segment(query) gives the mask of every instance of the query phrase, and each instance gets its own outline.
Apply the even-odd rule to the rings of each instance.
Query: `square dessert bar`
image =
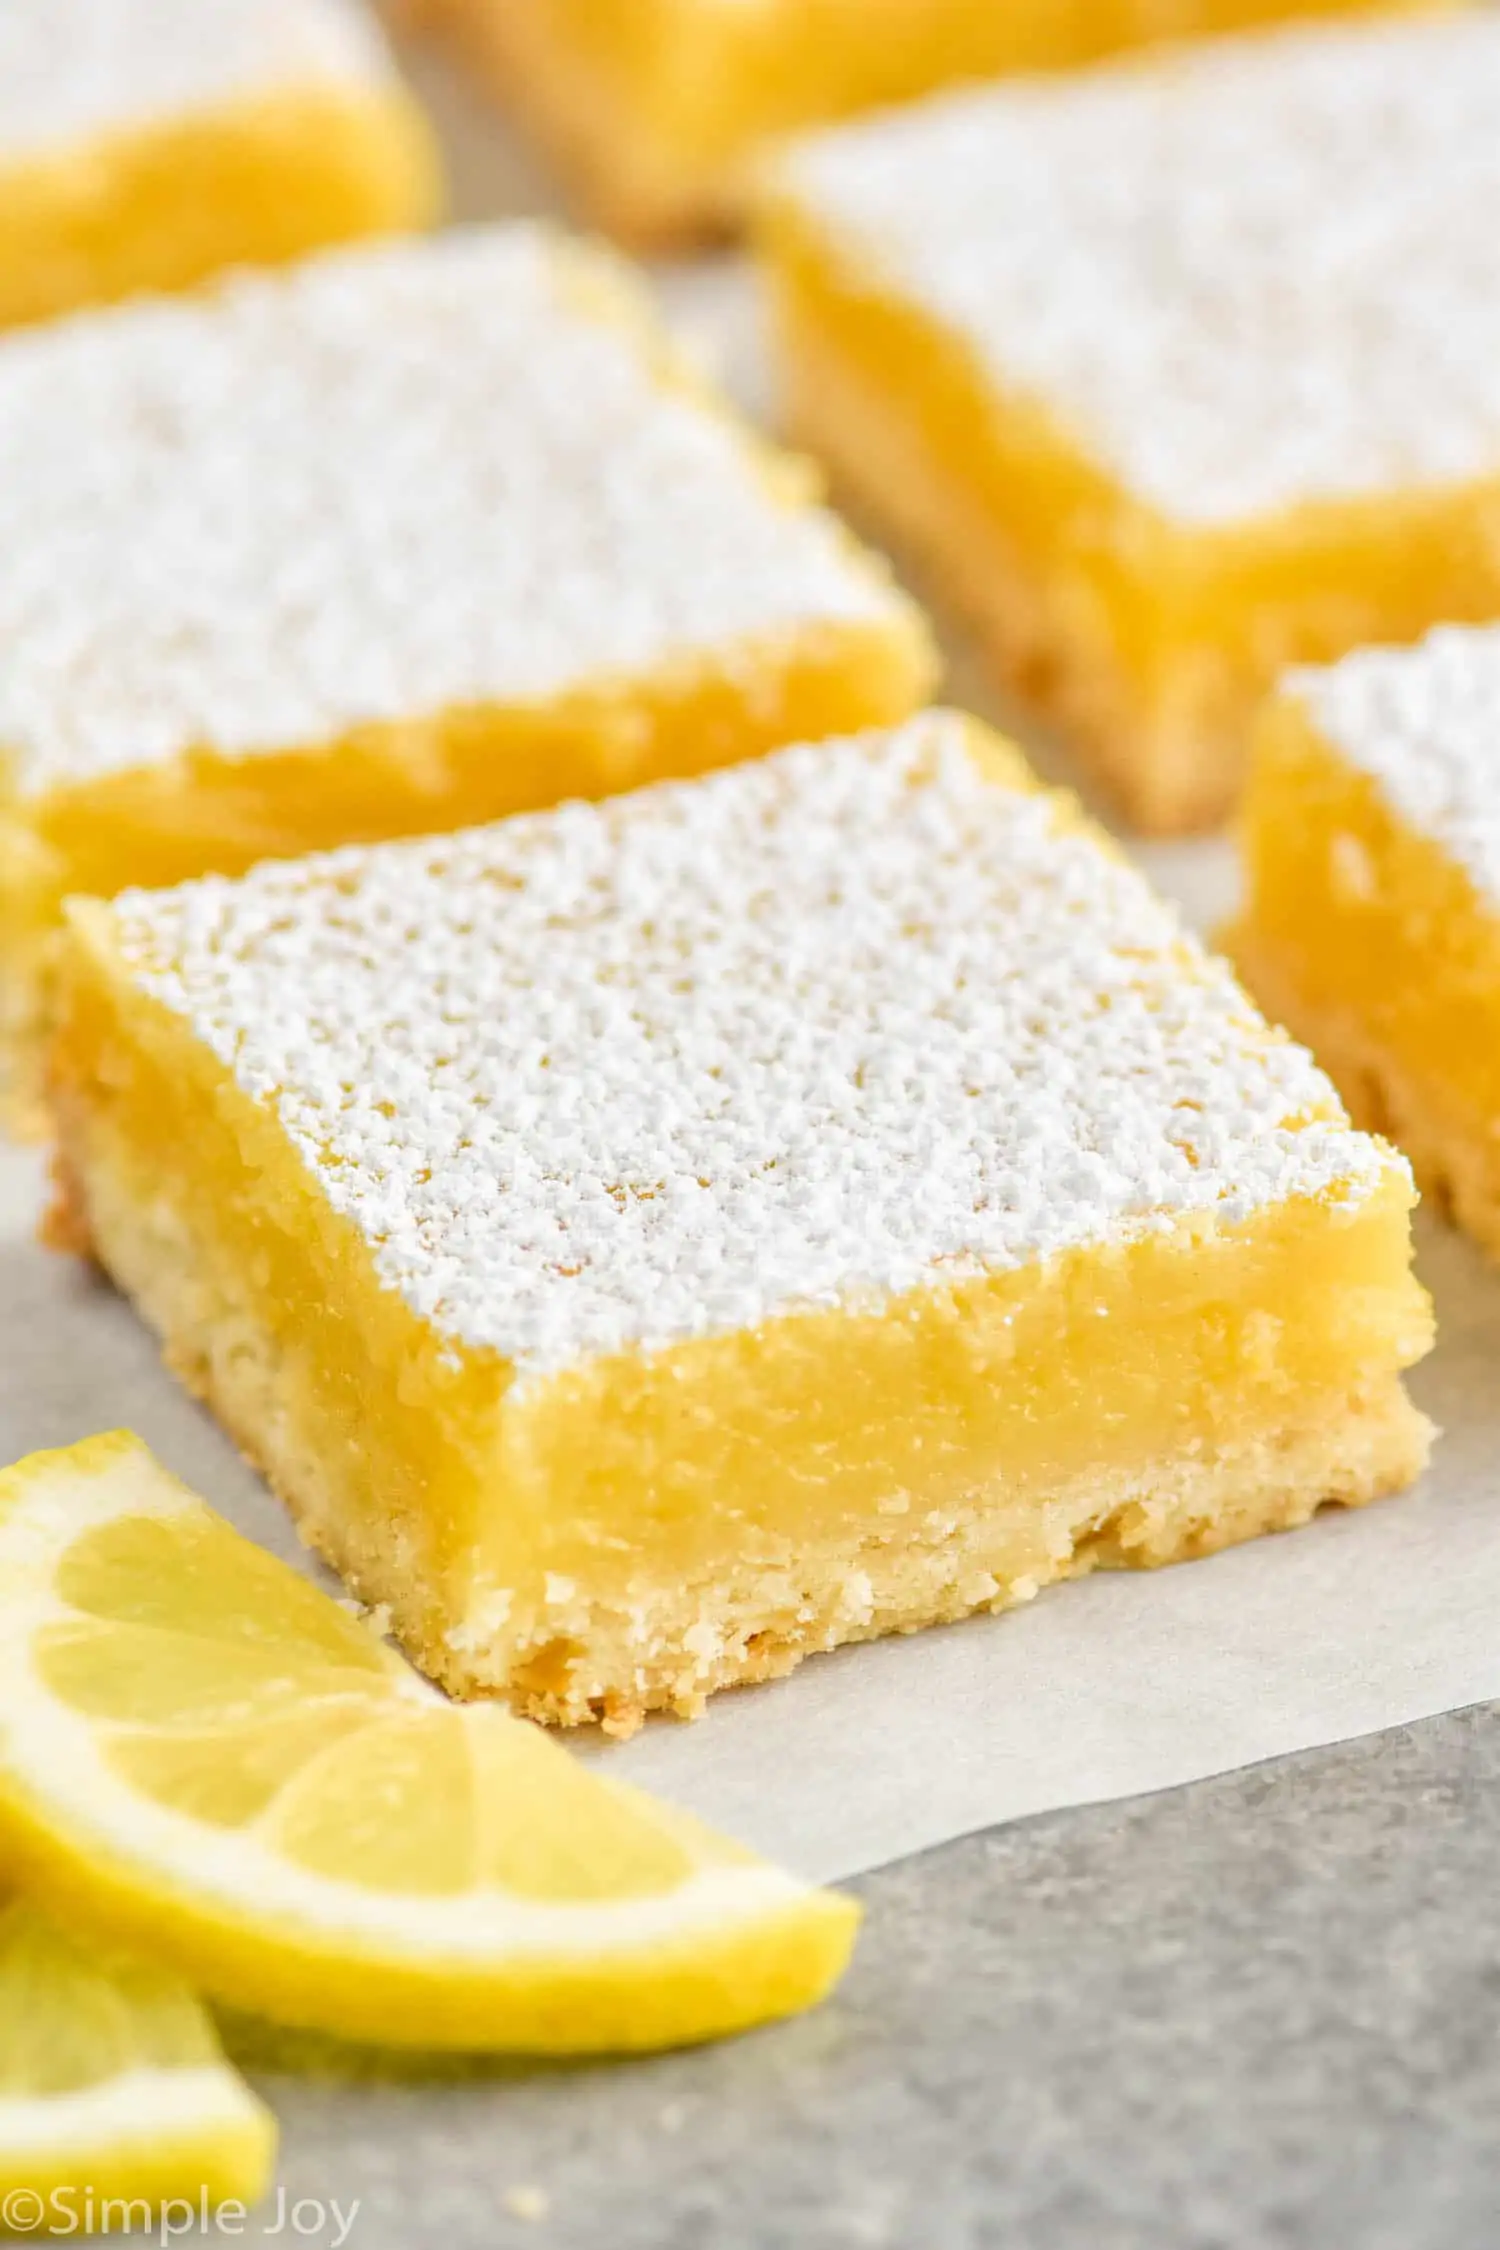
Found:
[[[432,840],[383,845],[72,909],[56,1055],[62,1226],[97,1254],[323,1551],[436,1678],[558,1722],[695,1708],[709,1690],[786,1671],[811,1651],[1026,1600],[1047,1582],[1105,1565],[1166,1563],[1398,1489],[1421,1468],[1429,1434],[1400,1380],[1431,1340],[1427,1301],[1409,1271],[1410,1171],[1351,1127],[1310,1057],[1268,1026],[1113,850],[972,721],[933,713],[898,730],[796,748],[725,773]]]
[[[1368,0],[1069,0],[874,0],[548,0],[424,0],[425,12],[446,23],[549,150],[597,222],[637,242],[657,243],[713,232],[741,216],[755,167],[779,136],[859,111],[911,99],[946,84],[1028,70],[1054,69],[1163,36],[1210,32],[1292,15],[1366,9]]]
[[[440,201],[436,155],[420,111],[401,86],[379,34],[352,0],[5,0],[0,7],[0,327],[145,290],[182,288],[229,264],[284,261],[330,241],[428,223]]]
[[[1269,1009],[1312,1043],[1358,1116],[1391,1133],[1409,1154],[1420,1179],[1490,1251],[1500,1255],[1500,629],[1447,628],[1413,648],[1364,650],[1330,667],[1292,674],[1259,723],[1243,822],[1247,901],[1230,941],[1245,975]]]
[[[1131,819],[1146,830],[1190,829],[1219,819],[1241,786],[1250,717],[1283,665],[1328,660],[1365,641],[1414,638],[1434,623],[1500,616],[1500,14],[1276,31],[1059,80],[964,92],[808,143],[780,168],[765,219],[793,426],[971,616],[1002,679],[1061,727]]]
[[[334,843],[442,828],[746,756],[787,741],[905,717],[926,698],[933,656],[917,613],[811,497],[808,475],[749,436],[677,363],[623,266],[540,230],[519,226],[339,252],[285,274],[237,276],[203,297],[126,307],[0,340],[0,648],[0,1048],[11,1047],[12,1110],[32,1101],[46,957],[66,893],[160,884]]]

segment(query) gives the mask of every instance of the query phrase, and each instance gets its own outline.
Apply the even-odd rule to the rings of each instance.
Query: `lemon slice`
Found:
[[[599,1775],[534,1727],[491,1706],[453,1707],[312,1583],[235,1534],[126,1432],[27,1460],[0,1476],[0,1859],[59,1910],[167,1960],[206,1991],[283,2022],[396,2045],[561,2052],[633,2050],[707,2038],[802,2008],[823,1996],[847,1963],[858,1915],[851,1901],[812,1890],[672,1810]]]
[[[106,2204],[145,2206],[153,2215],[169,2204],[212,2210],[231,2199],[251,2204],[268,2185],[277,2141],[273,2119],[223,2058],[207,2011],[173,1974],[73,1937],[32,1904],[14,1898],[0,1905],[0,2226],[24,2234],[90,2232],[109,2217]]]

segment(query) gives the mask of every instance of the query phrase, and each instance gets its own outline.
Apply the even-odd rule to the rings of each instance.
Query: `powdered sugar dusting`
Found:
[[[247,1092],[275,1113],[335,1207],[366,1235],[382,1279],[453,1344],[502,1353],[525,1378],[589,1357],[750,1327],[793,1307],[854,1304],[1209,1212],[1230,1223],[1285,1197],[1365,1194],[1397,1160],[1345,1125],[1329,1085],[1304,1052],[1268,1031],[1223,966],[1206,958],[1132,869],[1062,823],[1053,800],[986,781],[970,756],[965,720],[938,713],[891,733],[796,749],[706,779],[518,819],[450,838],[355,849],[116,902],[117,939],[146,990],[186,1019]]]
[[[957,332],[1003,385],[1041,398],[1083,446],[1148,503],[1177,520],[1228,523],[1312,500],[1500,474],[1500,17],[1488,10],[1431,19],[1279,31],[1063,79],[962,92],[812,141],[788,161],[784,186],[840,251]]]
[[[455,703],[541,703],[592,684],[630,684],[678,661],[727,668],[831,626],[889,624],[911,613],[829,516],[769,487],[759,457],[733,425],[663,373],[639,297],[616,264],[532,227],[502,227],[337,253],[287,273],[237,276],[204,302],[156,302],[29,332],[0,343],[0,475],[8,532],[0,548],[0,741],[24,794],[172,758],[201,745],[232,756],[317,745],[364,723],[428,717]]]
[[[1444,627],[1411,648],[1366,648],[1327,668],[1306,668],[1292,673],[1285,686],[1307,709],[1315,725],[1351,764],[1371,776],[1399,816],[1458,862],[1487,899],[1500,908],[1500,628]]]
[[[368,84],[391,75],[385,48],[373,24],[351,0],[4,0],[0,8],[0,167],[34,154],[55,154],[104,134],[125,131],[201,109],[312,83]]]

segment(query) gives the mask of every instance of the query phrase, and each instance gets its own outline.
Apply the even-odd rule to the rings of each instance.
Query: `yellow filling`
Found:
[[[1243,916],[1229,937],[1249,980],[1309,1039],[1356,1106],[1409,1138],[1421,1172],[1444,1185],[1467,1148],[1476,1165],[1493,1171],[1500,1146],[1500,916],[1478,895],[1467,873],[1436,844],[1404,823],[1369,776],[1354,768],[1319,734],[1302,704],[1288,696],[1270,704],[1259,731],[1242,827],[1247,892]]]
[[[119,299],[138,291],[186,288],[227,265],[289,261],[323,244],[372,233],[424,226],[437,216],[441,194],[435,151],[416,106],[398,92],[351,93],[312,86],[159,123],[46,156],[0,166],[0,327],[57,316],[76,307]]]
[[[64,1167],[108,1264],[167,1337],[174,1362],[212,1401],[365,1598],[390,1603],[396,1629],[425,1666],[461,1689],[495,1689],[541,1715],[571,1719],[692,1699],[700,1686],[784,1668],[808,1649],[1024,1598],[1046,1580],[1102,1562],[1158,1562],[1304,1517],[1323,1497],[1368,1498],[1413,1474],[1424,1439],[1395,1379],[1431,1342],[1428,1303],[1409,1271],[1408,1189],[1398,1170],[1365,1202],[1293,1201],[1222,1228],[1208,1219],[1012,1272],[922,1291],[869,1310],[796,1315],[646,1357],[629,1353],[519,1385],[497,1357],[448,1349],[378,1283],[368,1244],[329,1204],[274,1122],[113,959],[107,913],[75,907],[56,1060]],[[1298,1493],[1280,1465],[1296,1442],[1326,1430],[1335,1450],[1369,1409],[1379,1445],[1360,1468]],[[1215,1506],[1214,1464],[1240,1464],[1245,1515]],[[1167,1485],[1188,1496],[1169,1522],[1157,1503]]]
[[[792,429],[830,463],[838,480],[910,547],[978,627],[1000,676],[1061,725],[1138,826],[1163,831],[1211,824],[1231,807],[1243,779],[1251,721],[1265,693],[1288,663],[1330,660],[1363,643],[1414,639],[1436,620],[1483,620],[1500,612],[1500,479],[1341,503],[1320,503],[1230,528],[1177,526],[1136,500],[1033,399],[1002,394],[963,342],[839,254],[801,213],[780,203],[767,211],[765,231]]]
[[[474,824],[578,796],[595,797],[670,775],[687,775],[762,753],[781,744],[903,719],[923,701],[932,658],[916,616],[895,612],[889,622],[811,627],[785,643],[664,670],[649,681],[576,692],[545,708],[492,706],[453,709],[433,720],[370,726],[333,744],[239,759],[203,752],[33,798],[6,798],[0,750],[0,1111],[24,1129],[35,1114],[46,964],[66,895],[110,895],[128,885],[159,887],[209,872],[238,873],[259,859]]]
[[[756,156],[780,135],[962,80],[1075,65],[1119,49],[1185,33],[1225,31],[1311,12],[1306,0],[1005,0],[758,0],[726,7],[713,0],[527,0],[438,0],[490,57],[576,172],[607,224],[647,237],[689,231],[738,215]],[[1325,0],[1316,13],[1369,12],[1371,0]]]

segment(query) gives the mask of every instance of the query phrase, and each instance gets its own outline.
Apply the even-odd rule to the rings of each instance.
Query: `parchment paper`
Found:
[[[1065,1805],[1136,1794],[1500,1695],[1500,1282],[1457,1237],[1423,1222],[1421,1266],[1438,1299],[1443,1341],[1413,1383],[1420,1402],[1446,1429],[1433,1470],[1417,1494],[1162,1574],[1102,1577],[1047,1592],[1025,1611],[813,1660],[789,1681],[721,1697],[698,1724],[655,1723],[628,1745],[589,1752],[815,1878],[841,1878],[991,1823]],[[215,1427],[160,1370],[152,1341],[103,1285],[32,1243],[42,1168],[33,1156],[0,1153],[0,1460],[128,1424],[247,1533],[311,1570],[283,1514]],[[724,258],[661,277],[671,318],[756,411],[769,397],[751,291],[735,260]],[[474,215],[544,207],[541,189],[482,105],[457,96],[442,70],[421,65],[420,80],[443,120],[462,212]],[[1230,905],[1233,863],[1224,844],[1153,848],[1140,856],[1200,925],[1210,926]],[[984,706],[959,651],[949,696]]]

